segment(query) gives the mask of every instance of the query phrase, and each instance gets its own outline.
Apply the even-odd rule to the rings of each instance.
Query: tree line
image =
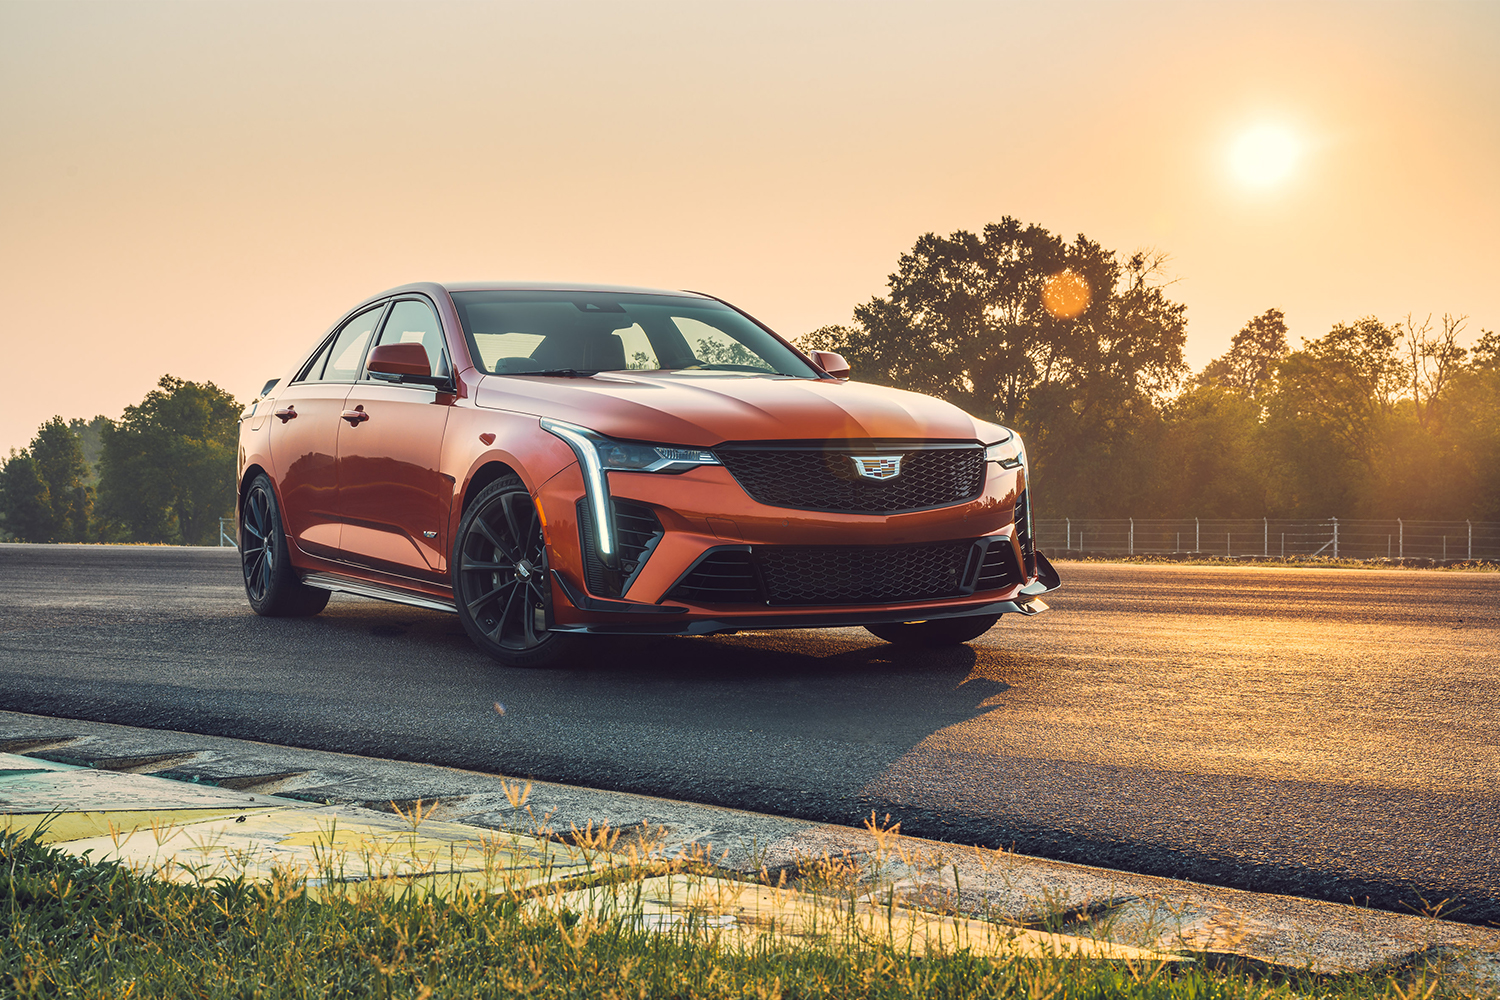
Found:
[[[139,404],[127,407],[118,422],[102,415],[89,420],[53,418],[42,425],[27,448],[13,451],[0,467],[0,539],[33,542],[116,542],[216,544],[219,517],[235,513],[235,462],[240,404],[218,386],[164,376]]]
[[[977,233],[926,234],[899,261],[887,293],[857,307],[849,324],[824,327],[801,338],[800,346],[844,354],[858,379],[928,393],[1020,430],[1028,445],[1039,510],[1052,517],[1348,518],[1500,521],[1500,335],[1484,330],[1471,350],[1459,345],[1467,319],[1357,318],[1291,348],[1284,314],[1275,307],[1247,320],[1226,353],[1195,373],[1184,362],[1187,309],[1169,298],[1161,253],[1118,254],[1081,235],[1071,241],[1007,217]],[[239,402],[215,385],[167,377],[119,419],[51,419],[0,467],[0,538],[39,542],[136,542],[214,544],[220,517],[233,514]]]
[[[1484,330],[1471,350],[1459,345],[1467,318],[1357,318],[1291,348],[1284,313],[1273,307],[1247,321],[1225,354],[1195,373],[1184,362],[1186,307],[1168,298],[1163,254],[1118,254],[1081,235],[1069,242],[1041,227],[1006,218],[979,233],[927,234],[900,258],[887,293],[855,308],[851,324],[824,327],[800,339],[801,346],[844,354],[858,379],[937,395],[981,417],[1015,426],[1027,442],[1040,509],[1049,517],[1392,518],[1500,521],[1500,335]]]

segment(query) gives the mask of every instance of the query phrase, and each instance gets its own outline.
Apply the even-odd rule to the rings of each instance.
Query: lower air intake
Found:
[[[969,540],[908,546],[778,546],[725,548],[713,550],[698,562],[668,594],[668,599],[698,604],[765,604],[781,606],[847,605],[899,603],[963,595],[972,591],[972,579],[978,568],[975,542]]]

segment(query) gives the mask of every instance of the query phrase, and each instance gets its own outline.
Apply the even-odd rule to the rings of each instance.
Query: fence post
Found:
[[[1404,524],[1403,520],[1398,518],[1398,558],[1404,559]]]
[[[1466,520],[1466,524],[1468,529],[1468,545],[1467,560],[1472,561],[1473,557],[1472,552],[1472,520]]]
[[[1134,551],[1133,536],[1134,538],[1133,518],[1129,518],[1129,554],[1133,556]]]
[[[1269,555],[1269,535],[1268,518],[1263,518],[1264,539],[1263,552],[1263,556],[1268,557]]]
[[[1195,554],[1201,552],[1201,526],[1198,518],[1195,517]]]
[[[1067,529],[1067,549],[1071,551],[1071,523],[1070,519],[1065,518]]]
[[[1338,559],[1339,555],[1338,526],[1337,517],[1332,518],[1333,528],[1333,558]]]

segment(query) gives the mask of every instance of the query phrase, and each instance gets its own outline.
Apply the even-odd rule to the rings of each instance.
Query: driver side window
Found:
[[[434,376],[442,377],[450,374],[440,321],[431,306],[421,300],[401,300],[394,304],[380,334],[379,344],[419,343],[426,352],[431,371]],[[367,371],[363,377],[369,378]]]

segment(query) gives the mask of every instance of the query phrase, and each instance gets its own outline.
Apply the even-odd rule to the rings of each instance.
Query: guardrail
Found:
[[[1137,555],[1215,556],[1233,558],[1273,558],[1414,559],[1446,562],[1500,559],[1500,523],[1464,521],[1365,520],[1201,519],[1062,519],[1037,519],[1032,523],[1037,545],[1045,551]]]
[[[219,517],[219,528],[218,547],[233,547],[237,549],[237,543],[233,533],[235,529],[235,518]]]

